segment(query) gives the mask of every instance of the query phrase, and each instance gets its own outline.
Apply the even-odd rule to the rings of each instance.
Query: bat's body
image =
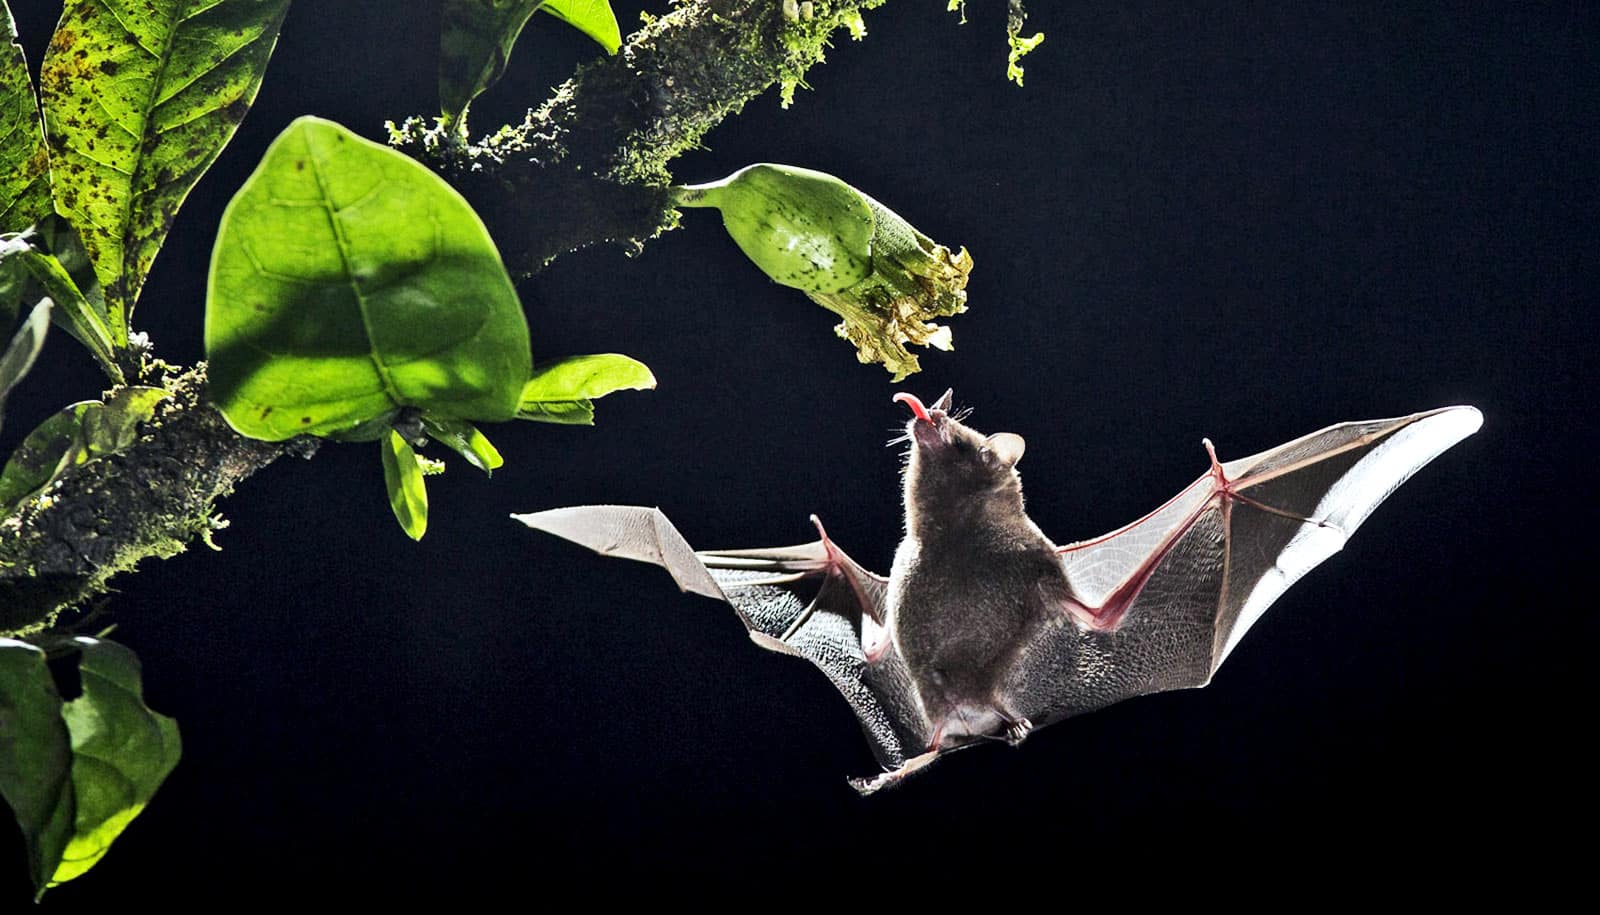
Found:
[[[905,485],[906,531],[888,579],[861,568],[826,537],[796,547],[695,553],[657,509],[589,505],[516,516],[526,523],[606,553],[661,564],[684,589],[728,601],[763,647],[805,657],[825,673],[853,707],[885,772],[876,778],[851,782],[864,794],[895,782],[943,753],[994,738],[1018,743],[1034,728],[1145,693],[1205,685],[1244,632],[1290,584],[1334,552],[1387,495],[1438,454],[1477,429],[1482,417],[1471,407],[1454,407],[1395,419],[1337,425],[1250,458],[1221,464],[1212,451],[1209,471],[1147,517],[1093,540],[1057,548],[1025,514],[1016,466],[1023,440],[1006,432],[986,437],[948,416],[949,393],[930,409],[909,395],[899,395],[913,410]]]

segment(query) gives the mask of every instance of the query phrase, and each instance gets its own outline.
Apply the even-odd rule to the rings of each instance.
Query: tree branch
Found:
[[[676,226],[678,213],[671,207],[669,162],[698,144],[708,130],[777,83],[791,94],[807,68],[822,60],[830,39],[840,28],[860,28],[860,11],[881,5],[886,0],[820,0],[809,18],[787,19],[782,0],[696,0],[653,22],[630,37],[617,54],[583,66],[539,108],[528,112],[522,124],[506,128],[471,146],[431,122],[415,118],[393,130],[393,144],[434,167],[464,194],[483,218],[513,273],[531,274],[562,253],[597,242],[618,242],[638,250],[646,240]]]
[[[668,196],[670,160],[696,145],[708,130],[776,83],[791,93],[807,68],[821,60],[831,33],[859,22],[859,13],[886,0],[815,0],[812,18],[787,19],[782,0],[690,0],[630,37],[618,54],[584,66],[521,123],[472,146],[416,117],[392,131],[394,144],[433,166],[465,195],[486,221],[513,273],[531,274],[560,254],[594,243],[619,242],[635,247],[678,224]],[[214,503],[243,480],[284,454],[311,455],[314,440],[272,444],[240,438],[205,400],[203,367],[182,374],[167,386],[175,393],[132,449],[70,470],[47,494],[0,521],[0,635],[48,627],[62,609],[82,604],[105,591],[110,578],[149,557],[169,558],[212,530]]]

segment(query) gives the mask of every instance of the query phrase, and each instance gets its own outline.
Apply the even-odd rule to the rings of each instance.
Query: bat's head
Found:
[[[929,407],[909,393],[896,394],[894,401],[908,405],[913,415],[906,428],[911,447],[904,481],[908,528],[915,530],[926,524],[949,523],[976,513],[1020,516],[1022,511],[1020,478],[1015,469],[1026,447],[1022,437],[1009,432],[985,436],[950,415],[952,392],[948,391]]]

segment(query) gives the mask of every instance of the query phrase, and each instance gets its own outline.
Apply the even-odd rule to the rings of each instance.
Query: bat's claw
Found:
[[[903,781],[906,777],[930,764],[940,755],[940,751],[935,749],[908,760],[896,769],[880,773],[872,777],[857,777],[848,779],[849,785],[862,796],[873,794],[885,788],[893,786]]]
[[[1031,721],[1025,717],[1020,717],[1007,722],[1004,731],[1004,739],[1010,746],[1018,746],[1026,739],[1034,727]]]

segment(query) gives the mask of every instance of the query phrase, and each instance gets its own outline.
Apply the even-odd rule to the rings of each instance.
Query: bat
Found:
[[[910,445],[904,476],[905,533],[887,578],[863,568],[834,543],[813,514],[818,539],[791,547],[696,552],[657,508],[603,505],[560,508],[512,517],[601,553],[661,565],[684,590],[730,603],[758,646],[807,659],[827,676],[855,712],[883,773],[849,781],[863,795],[895,784],[947,753],[993,740],[1018,745],[1036,728],[1140,695],[1206,685],[1246,631],[1292,583],[1338,550],[1378,504],[1421,467],[1480,427],[1482,415],[1471,406],[1454,406],[1392,419],[1341,423],[1247,458],[1221,463],[1209,439],[1203,442],[1210,466],[1198,479],[1147,516],[1099,537],[1058,547],[1026,515],[1017,467],[1026,443],[1012,432],[985,436],[951,415],[949,391],[930,407],[906,392],[894,396],[913,411],[904,436]]]

